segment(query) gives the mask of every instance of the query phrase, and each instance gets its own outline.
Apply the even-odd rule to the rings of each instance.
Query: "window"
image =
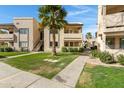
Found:
[[[115,47],[115,39],[113,38],[106,38],[106,44],[108,48],[114,49]]]
[[[27,47],[28,47],[28,42],[26,41],[20,41],[20,47],[24,47],[22,48]]]
[[[69,30],[65,30],[64,33],[69,33]]]
[[[71,31],[70,29],[70,33],[73,33],[72,29]]]
[[[120,48],[124,49],[124,38],[120,38]]]
[[[79,46],[79,42],[75,42],[75,46]]]
[[[58,42],[55,42],[55,46],[58,46]]]
[[[79,31],[77,30],[75,30],[74,33],[79,33]]]
[[[21,34],[28,34],[29,30],[28,28],[21,28],[19,29],[20,33]]]
[[[69,43],[68,42],[64,42],[64,46],[69,46]]]
[[[50,42],[50,46],[52,47],[52,42]]]
[[[51,40],[50,45],[51,48],[53,46],[53,42]],[[58,42],[55,42],[55,46],[57,47],[58,46]]]
[[[70,42],[70,46],[73,46],[73,42]]]

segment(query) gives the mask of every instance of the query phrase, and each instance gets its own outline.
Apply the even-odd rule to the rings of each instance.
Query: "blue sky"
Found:
[[[66,6],[66,5],[64,6],[66,10],[68,13],[67,17],[66,18],[68,22],[82,22],[84,25],[83,32],[84,36],[87,32],[92,32],[93,34],[94,36],[94,34],[97,30],[97,6],[93,5],[70,5]],[[27,6],[23,5],[19,6],[20,5],[2,6],[1,4],[0,9],[0,23],[12,23],[13,19],[13,17],[33,17],[37,19],[39,21],[40,21],[38,17],[38,10],[39,6],[35,5],[25,5]]]

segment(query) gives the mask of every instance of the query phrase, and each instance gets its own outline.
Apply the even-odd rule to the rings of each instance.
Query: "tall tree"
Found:
[[[86,42],[87,40],[87,46],[90,47],[91,47],[91,42],[92,36],[91,32],[88,32],[86,35],[86,40],[87,38]]]
[[[64,26],[67,22],[65,19],[65,18],[67,14],[66,10],[60,5],[43,5],[45,6],[41,6],[39,9],[39,18],[41,19],[41,23],[44,27],[48,27],[51,33],[52,33],[53,41],[52,46],[53,50],[52,48],[53,52],[53,55],[56,55],[56,51],[55,40],[56,37],[55,36],[56,31],[60,31],[60,29],[64,28]]]
[[[92,35],[91,32],[88,32],[86,35],[86,39],[92,39]]]

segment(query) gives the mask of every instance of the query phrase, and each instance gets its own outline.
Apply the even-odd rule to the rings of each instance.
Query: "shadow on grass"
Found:
[[[2,58],[6,58],[6,56],[1,56],[0,54],[0,60]]]

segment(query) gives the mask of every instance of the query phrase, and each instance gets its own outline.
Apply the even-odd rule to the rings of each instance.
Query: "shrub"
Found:
[[[83,52],[84,50],[81,46],[78,51],[79,52]]]
[[[62,52],[68,52],[68,49],[66,47],[62,47]]]
[[[98,58],[100,57],[101,52],[97,50],[92,50],[91,53],[92,56]]]
[[[74,48],[68,48],[69,52],[74,52]]]
[[[82,47],[78,49],[79,48],[75,48],[69,47],[70,48],[63,47],[62,50],[62,52],[83,52],[84,49]]]
[[[0,48],[0,52],[4,52],[4,48]]]
[[[0,48],[0,52],[12,52],[13,50],[13,49],[9,47],[4,47],[6,48]]]
[[[117,59],[120,64],[124,65],[124,55],[121,54],[117,56]]]
[[[107,64],[112,63],[114,62],[113,56],[108,52],[101,52],[99,56],[100,60],[104,63],[109,63]]]
[[[4,52],[12,52],[13,50],[13,49],[9,47],[5,47],[7,48],[4,48]]]
[[[73,48],[73,52],[78,52],[78,48]]]

